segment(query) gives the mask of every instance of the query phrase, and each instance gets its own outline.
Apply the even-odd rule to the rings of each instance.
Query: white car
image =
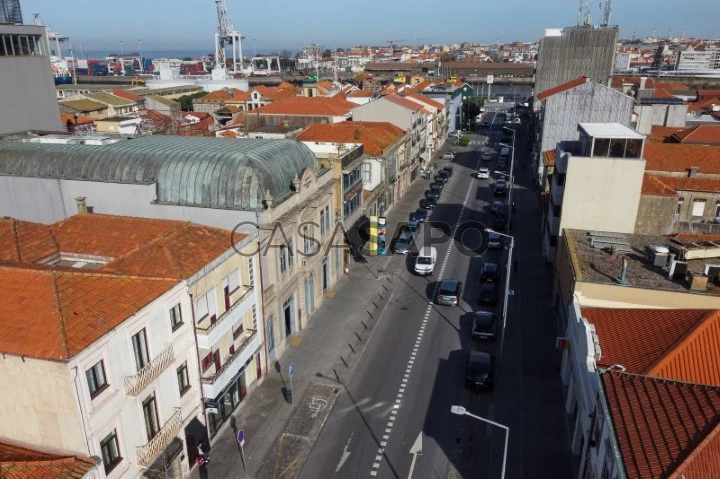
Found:
[[[442,159],[450,160],[454,159],[455,156],[453,152],[447,152],[442,155]]]
[[[486,179],[490,178],[490,175],[489,168],[484,167],[480,167],[476,172],[475,176],[479,179]]]
[[[489,152],[483,152],[481,156],[482,161],[490,161],[492,158],[492,154]]]

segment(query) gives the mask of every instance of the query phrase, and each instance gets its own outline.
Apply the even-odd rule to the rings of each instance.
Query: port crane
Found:
[[[215,0],[218,22],[218,28],[215,37],[215,58],[216,64],[213,73],[213,77],[224,78],[226,74],[227,65],[228,60],[225,49],[227,45],[232,45],[231,68],[231,73],[241,73],[244,67],[242,49],[242,41],[245,37],[240,32],[236,31],[229,19],[225,0]]]

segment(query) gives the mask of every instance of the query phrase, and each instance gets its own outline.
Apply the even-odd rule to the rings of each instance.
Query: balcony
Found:
[[[212,349],[212,346],[218,343],[223,336],[232,329],[233,325],[251,309],[254,299],[254,288],[246,286],[242,296],[236,300],[234,304],[219,317],[214,323],[207,325],[207,327],[196,326],[198,347],[202,349]]]
[[[261,344],[262,337],[258,334],[256,330],[246,330],[240,338],[240,345],[236,346],[236,350],[216,372],[210,376],[200,378],[203,385],[203,396],[206,398],[214,398],[218,396],[224,388],[245,365],[257,349]]]
[[[128,376],[124,377],[124,381],[125,391],[128,396],[136,396],[156,378],[166,368],[173,363],[174,359],[173,345],[170,343],[144,367],[136,374],[132,376]]]
[[[175,412],[156,435],[146,445],[138,447],[137,452],[137,462],[140,467],[148,467],[165,449],[176,436],[183,426],[182,411],[180,408],[176,408]]]

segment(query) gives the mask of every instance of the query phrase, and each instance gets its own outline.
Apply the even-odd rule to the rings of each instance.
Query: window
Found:
[[[677,201],[675,214],[680,216],[682,208],[684,200],[683,198],[679,198]]]
[[[324,237],[325,231],[325,209],[320,210],[320,235]]]
[[[325,219],[326,223],[325,227],[325,231],[327,231],[329,230],[331,225],[330,210],[330,206],[328,205],[326,205],[325,210]]]
[[[188,373],[187,360],[177,370],[177,375],[178,385],[181,398],[190,388],[189,378]]]
[[[716,202],[715,218],[716,218],[720,217],[720,202],[718,202],[717,204]]]
[[[158,433],[160,429],[155,395],[151,394],[148,398],[143,401],[142,405],[147,437],[148,442],[154,438]]]
[[[562,173],[558,173],[553,175],[556,179],[557,185],[562,186],[564,185],[566,175]]]
[[[702,217],[704,214],[705,207],[706,201],[704,200],[694,200],[693,202],[692,215],[694,217]]]
[[[241,320],[237,326],[233,328],[233,340],[236,340],[243,334],[244,330],[244,326]]]
[[[102,360],[86,371],[86,376],[91,397],[93,399],[97,396],[109,386],[107,382],[103,361]]]
[[[149,357],[147,345],[146,334],[145,329],[143,329],[133,336],[132,337],[132,342],[136,366],[138,371],[145,367],[149,362]]]
[[[223,294],[224,295],[225,309],[227,310],[232,306],[231,299],[231,295],[238,291],[240,287],[240,274],[238,270],[235,270],[222,280]]]
[[[288,251],[288,267],[293,267],[294,263],[294,256],[295,252],[294,247],[294,243],[292,239],[288,241],[287,249]]]
[[[283,245],[280,250],[279,256],[280,270],[281,275],[285,273],[287,270],[287,246]]]
[[[213,295],[213,291],[212,290],[207,293],[199,298],[196,304],[196,313],[198,325],[202,322],[207,318],[211,319],[210,320],[211,324],[215,322],[215,303]]]
[[[177,330],[183,323],[181,310],[179,302],[170,311],[170,315],[172,331]]]
[[[113,431],[100,441],[100,445],[103,463],[104,468],[106,475],[116,467],[122,460],[119,449],[119,445],[116,430]]]
[[[371,182],[371,177],[372,179],[371,172],[371,164],[365,163],[363,164],[362,165],[362,174],[363,182]]]

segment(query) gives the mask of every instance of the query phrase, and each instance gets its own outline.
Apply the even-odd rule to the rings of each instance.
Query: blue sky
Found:
[[[381,45],[390,40],[413,39],[402,43],[434,43],[512,41],[533,41],[539,39],[547,28],[571,25],[576,21],[578,0],[487,0],[464,2],[449,2],[441,0],[418,0],[407,2],[371,0],[350,2],[272,0],[268,1],[226,0],[230,20],[246,38],[244,47],[249,54],[254,37],[257,50],[299,49],[308,44],[315,43],[331,48],[367,44]],[[25,22],[32,23],[32,13],[40,13],[42,20],[56,31],[70,38],[72,43],[79,42],[84,50],[119,50],[121,40],[125,51],[137,50],[137,38],[142,39],[142,50],[213,50],[213,37],[217,24],[214,0],[20,0]],[[720,11],[717,0],[689,0],[679,3],[675,0],[614,0],[611,22],[620,26],[621,37],[630,37],[636,26],[638,37],[648,36],[654,27],[664,36],[670,28],[674,37],[684,28],[687,36],[720,38]],[[600,0],[593,0],[592,4],[594,24],[601,19]]]

